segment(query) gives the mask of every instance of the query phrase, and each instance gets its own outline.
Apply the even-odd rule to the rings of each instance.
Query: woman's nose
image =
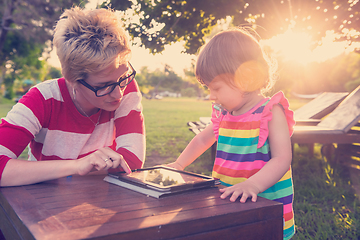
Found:
[[[119,87],[121,86],[116,86],[115,88],[110,94],[111,97],[118,99],[122,98],[122,97],[124,94],[124,90]]]

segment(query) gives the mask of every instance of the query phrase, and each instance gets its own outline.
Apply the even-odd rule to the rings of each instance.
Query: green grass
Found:
[[[5,115],[6,117],[7,112],[11,109],[14,104],[14,101],[13,101],[0,97],[0,118],[4,117]]]
[[[183,148],[194,135],[188,129],[186,122],[192,120],[197,120],[202,116],[210,116],[211,112],[211,106],[209,102],[203,101],[198,101],[190,99],[182,99],[182,101],[177,101],[173,99],[155,100],[151,100],[143,99],[143,113],[145,118],[147,141],[147,150],[151,156],[153,154],[158,154],[163,157],[175,157]]]
[[[300,147],[296,145],[292,164],[295,195],[294,200],[295,223],[297,232],[293,240],[312,239],[360,239],[360,202],[356,197],[352,189],[348,170],[342,166],[332,162],[327,161],[320,156],[320,146],[316,144],[314,157],[308,157],[306,147]],[[171,99],[165,98],[161,100],[151,100],[143,99],[143,112],[145,117],[147,148],[145,167],[174,161],[194,136],[188,129],[187,121],[197,121],[202,116],[210,116],[211,110],[211,102],[192,99]],[[185,170],[206,174],[211,174],[212,162],[209,150]],[[11,108],[11,104],[0,104],[0,118]],[[290,105],[294,110],[307,102],[290,100]]]
[[[295,221],[297,233],[293,239],[360,239],[360,202],[356,197],[351,186],[351,182],[348,169],[343,166],[331,161],[330,162],[320,157],[319,146],[316,148],[318,153],[315,157],[310,158],[304,153],[303,149],[296,148],[292,165],[293,169],[294,191],[295,191],[294,202]]]
[[[146,130],[146,143],[147,145],[145,167],[154,165],[167,163],[175,161],[181,152],[195,135],[192,132],[188,130],[187,121],[197,121],[202,116],[211,116],[211,103],[208,101],[182,98],[180,99],[166,98],[161,100],[153,100],[143,99],[143,112],[145,120]],[[203,166],[206,159],[210,159],[210,149],[199,158],[199,160],[186,169],[190,171],[193,170],[198,165]],[[210,175],[212,162],[206,163],[207,167],[199,171],[202,173]],[[197,169],[202,169],[198,167]]]

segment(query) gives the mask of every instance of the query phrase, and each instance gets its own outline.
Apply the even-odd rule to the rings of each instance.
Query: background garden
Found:
[[[316,146],[314,157],[308,157],[306,147],[295,146],[294,158],[292,163],[295,194],[294,200],[295,222],[297,232],[293,239],[316,239],[320,240],[327,239],[360,239],[360,197],[355,195],[349,175],[348,169],[342,166],[321,157],[319,146]],[[188,130],[187,121],[196,121],[202,116],[210,116],[211,105],[209,101],[198,100],[194,98],[164,98],[160,100],[151,100],[143,98],[143,102],[146,131],[147,149],[145,166],[152,166],[175,161],[187,144],[195,135]],[[213,163],[209,149],[185,170],[210,175]],[[3,99],[0,105],[0,117],[5,116],[6,112],[11,109],[14,102]],[[306,100],[290,99],[291,107],[295,109],[304,104]],[[26,152],[21,157],[26,159]]]
[[[246,26],[255,28],[261,37],[267,53],[271,54],[278,62],[278,79],[273,92],[283,91],[290,100],[290,106],[294,110],[306,103],[310,98],[327,91],[340,92],[350,92],[360,84],[360,2],[355,0],[343,1],[295,0],[279,1],[257,0],[248,1],[238,0],[99,0],[30,1],[26,0],[0,0],[0,117],[4,117],[19,98],[33,85],[48,79],[61,77],[61,70],[49,64],[48,57],[53,50],[51,43],[53,26],[63,10],[76,5],[85,6],[89,2],[98,7],[111,7],[121,13],[132,44],[146,48],[150,54],[158,54],[171,44],[182,43],[184,52],[195,58],[198,49],[217,32],[232,26]],[[320,146],[316,144],[314,157],[307,156],[307,149],[296,145],[292,162],[295,193],[294,201],[296,232],[294,239],[360,239],[360,202],[353,190],[348,170],[342,166],[321,156]],[[145,167],[174,161],[194,135],[187,127],[187,121],[196,121],[203,116],[209,116],[211,103],[205,100],[208,92],[197,83],[194,74],[193,62],[179,74],[166,61],[155,70],[145,66],[137,67],[137,57],[131,60],[137,71],[136,78],[144,97],[143,102],[146,130],[147,149]],[[213,164],[208,150],[185,170],[209,175]],[[20,157],[26,159],[26,152]]]

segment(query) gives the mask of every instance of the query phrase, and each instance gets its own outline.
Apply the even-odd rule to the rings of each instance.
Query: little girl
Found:
[[[200,133],[194,137],[176,161],[167,166],[182,170],[191,163],[217,141],[217,152],[212,175],[227,187],[220,190],[223,200],[230,195],[230,201],[234,202],[240,196],[240,202],[245,203],[248,197],[255,203],[258,195],[265,198],[283,203],[284,239],[290,239],[295,233],[292,203],[293,199],[293,188],[291,168],[292,155],[290,138],[294,124],[293,113],[289,108],[289,104],[283,93],[278,91],[272,98],[263,97],[262,91],[271,87],[273,82],[273,67],[254,36],[244,29],[232,29],[216,34],[202,49],[198,57],[195,74],[200,83],[207,86],[210,92],[210,99],[214,102],[211,123]]]

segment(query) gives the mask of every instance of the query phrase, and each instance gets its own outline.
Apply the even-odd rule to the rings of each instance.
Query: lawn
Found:
[[[143,113],[145,118],[147,151],[146,156],[145,167],[160,164],[168,163],[174,161],[194,136],[192,132],[188,130],[187,122],[192,120],[196,121],[202,116],[210,116],[211,112],[211,103],[208,101],[204,101],[192,99],[181,98],[181,100],[172,98],[166,98],[168,99],[154,100],[143,99]],[[196,170],[197,172],[209,175],[211,172],[212,163],[205,160],[209,160],[211,154],[209,150],[201,156],[197,162],[188,167],[189,171],[193,170],[198,165],[202,166],[206,164],[205,168],[198,167]]]
[[[7,112],[11,109],[14,104],[14,102],[10,100],[0,97],[0,118],[4,117],[5,115],[6,117]]]
[[[328,161],[320,156],[319,146],[315,146],[315,156],[310,158],[306,155],[306,147],[301,147],[296,146],[292,165],[295,195],[294,200],[295,221],[297,233],[293,239],[360,239],[360,202],[356,197],[351,186],[348,170],[344,167]],[[193,138],[194,134],[188,130],[187,121],[196,121],[202,116],[210,116],[211,102],[185,98],[175,99],[165,98],[161,100],[153,100],[143,99],[144,114],[146,130],[147,149],[145,167],[175,161],[177,157],[186,146],[189,141]],[[206,174],[211,174],[212,162],[209,149],[198,159],[185,170]],[[0,117],[4,116],[13,104],[3,103],[0,107]],[[295,109],[306,102],[290,101],[291,108]]]

